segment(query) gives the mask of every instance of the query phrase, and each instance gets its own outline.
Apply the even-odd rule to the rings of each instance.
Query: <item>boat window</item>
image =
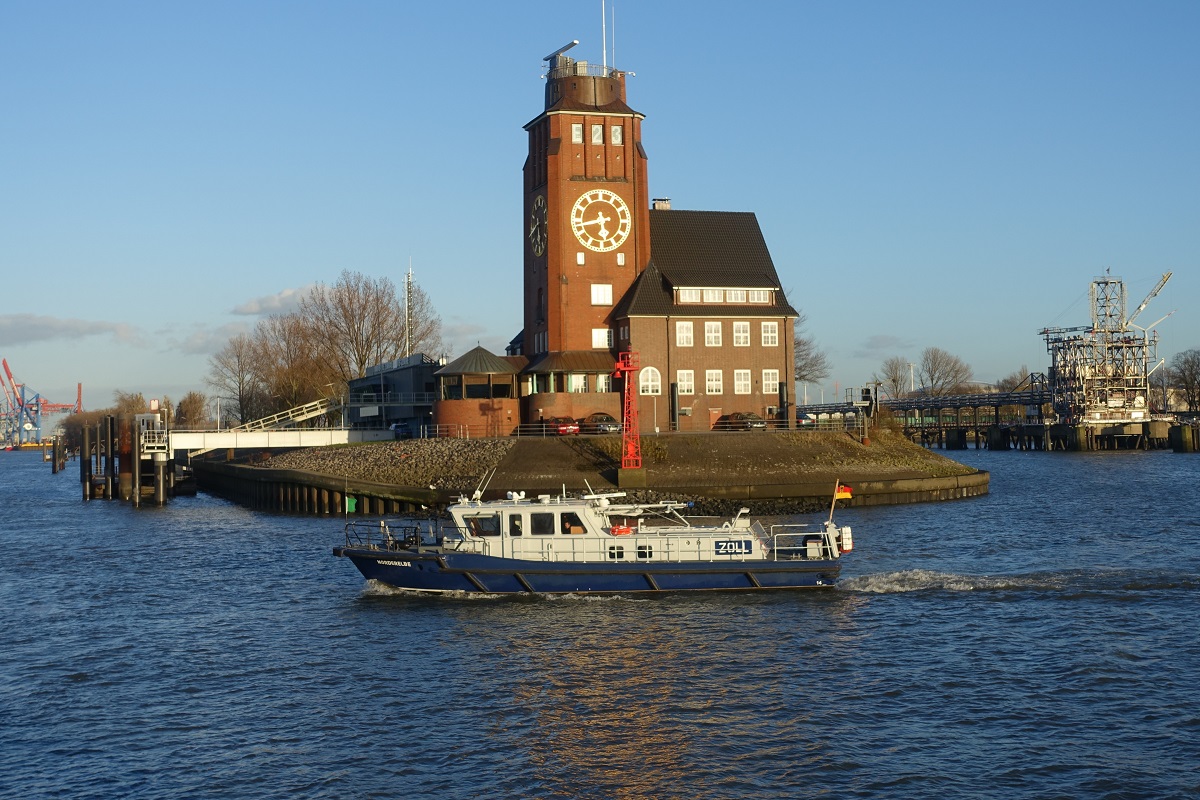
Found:
[[[482,516],[469,516],[464,519],[470,533],[476,536],[488,537],[493,536],[499,536],[500,532],[500,519],[498,514]]]
[[[624,560],[624,547],[619,545],[610,545],[608,549],[608,558],[611,560]]]
[[[509,537],[517,537],[522,536],[522,518],[520,514],[513,514],[509,516]]]
[[[653,545],[637,545],[637,559],[653,559]]]
[[[562,515],[562,524],[561,529],[564,534],[573,534],[571,535],[583,534],[585,530],[582,522],[576,513],[572,512],[564,512]]]
[[[553,513],[530,513],[532,535],[553,535],[555,532],[554,524],[556,515]]]

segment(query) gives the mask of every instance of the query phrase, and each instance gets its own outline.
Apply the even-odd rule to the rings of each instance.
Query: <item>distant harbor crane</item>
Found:
[[[1150,421],[1152,413],[1150,377],[1163,363],[1157,356],[1158,333],[1153,328],[1171,314],[1144,328],[1133,323],[1170,278],[1172,273],[1167,271],[1131,315],[1126,316],[1126,286],[1121,279],[1108,274],[1094,279],[1091,286],[1092,325],[1067,328],[1044,328],[1039,332],[1044,338],[1052,361],[1048,374],[1054,410],[1063,423],[1092,426],[1106,426]]]
[[[7,447],[43,442],[43,417],[63,413],[82,413],[82,385],[77,383],[77,396],[74,404],[55,403],[47,400],[37,393],[30,393],[25,385],[16,381],[6,359],[0,359],[3,369],[0,383],[3,387],[5,407],[0,414],[0,441]]]

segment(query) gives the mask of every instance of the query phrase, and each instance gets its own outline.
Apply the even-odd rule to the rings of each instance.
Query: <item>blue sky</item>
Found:
[[[523,238],[521,171],[527,144],[522,126],[542,109],[541,57],[578,38],[577,58],[602,59],[600,1],[529,3],[273,2],[0,2],[0,352],[21,382],[54,402],[69,402],[82,381],[85,407],[110,406],[114,389],[175,398],[204,386],[210,354],[265,313],[287,309],[306,285],[334,282],[343,268],[401,281],[407,265],[440,311],[453,355],[480,344],[498,353],[518,329]],[[629,102],[643,114],[651,197],[671,197],[675,208],[755,211],[785,287],[834,367],[826,387],[807,387],[813,402],[867,381],[890,355],[915,360],[926,346],[942,347],[969,363],[981,381],[1049,363],[1039,328],[1088,324],[1088,283],[1107,268],[1128,281],[1131,309],[1168,269],[1176,274],[1138,322],[1177,312],[1158,326],[1161,357],[1200,346],[1200,89],[1200,2],[702,2],[625,0],[615,4],[615,65],[630,70]]]

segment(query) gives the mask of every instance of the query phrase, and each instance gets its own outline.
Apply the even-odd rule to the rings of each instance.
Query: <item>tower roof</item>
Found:
[[[517,367],[480,346],[479,345],[435,372],[435,375],[453,375],[516,374],[520,371]]]

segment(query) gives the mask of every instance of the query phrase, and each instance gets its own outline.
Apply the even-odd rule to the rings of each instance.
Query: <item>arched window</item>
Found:
[[[661,377],[659,371],[653,367],[645,367],[640,371],[639,380],[639,393],[642,395],[661,395]]]

